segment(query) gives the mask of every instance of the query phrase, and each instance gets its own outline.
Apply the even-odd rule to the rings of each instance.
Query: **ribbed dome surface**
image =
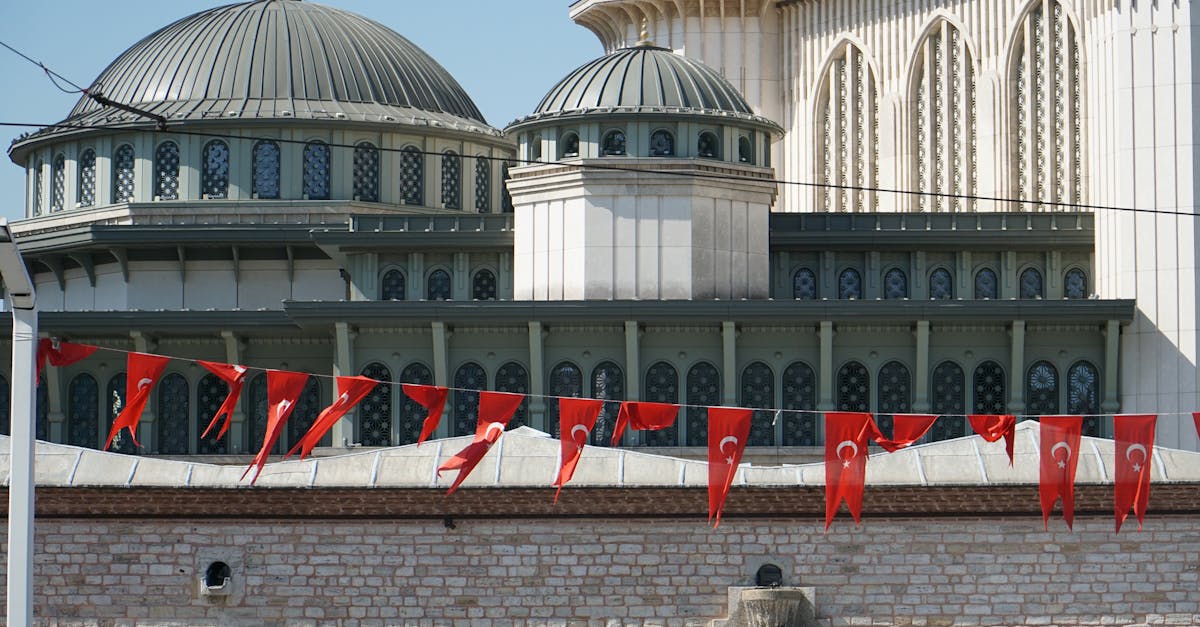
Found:
[[[488,130],[481,112],[453,77],[424,51],[385,26],[352,13],[298,0],[262,0],[209,9],[182,19],[144,38],[116,59],[93,83],[107,98],[159,114],[171,120],[222,117],[382,120],[424,124],[434,121],[449,125],[472,125]],[[85,97],[72,110],[70,119],[87,123],[113,122],[114,112]]]

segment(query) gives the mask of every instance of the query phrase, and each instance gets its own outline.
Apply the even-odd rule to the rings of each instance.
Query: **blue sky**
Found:
[[[377,20],[416,43],[450,71],[464,87],[493,126],[500,127],[531,110],[550,87],[572,69],[604,52],[593,34],[569,21],[567,0],[321,0],[325,3]],[[0,0],[0,39],[82,86],[88,84],[118,55],[146,35],[186,15],[228,2],[213,0],[119,0],[111,3],[92,0]],[[0,47],[0,121],[53,123],[64,118],[79,97],[56,89],[36,67]],[[4,156],[0,171],[0,216],[19,219],[24,195],[23,171]],[[11,139],[29,128],[0,127],[5,149]]]

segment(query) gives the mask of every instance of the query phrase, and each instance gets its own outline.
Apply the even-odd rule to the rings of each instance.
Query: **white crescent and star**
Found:
[[[733,461],[733,453],[726,453],[725,446],[727,444],[734,444],[734,451],[740,442],[736,436],[725,436],[719,443],[718,447],[720,452],[727,455],[726,460],[728,464],[732,465]]]
[[[293,403],[293,402],[289,400],[284,400],[279,403],[278,408],[279,414],[281,415],[289,409]]]
[[[1059,441],[1053,445],[1050,451],[1050,457],[1057,460],[1057,464],[1058,468],[1066,469],[1066,461],[1070,459],[1073,453],[1072,448],[1064,441]],[[1055,454],[1060,448],[1065,449],[1067,453],[1065,457],[1058,460]]]
[[[502,435],[504,431],[504,424],[497,422],[490,422],[485,431],[485,438],[490,437],[491,432],[495,429]]]
[[[589,429],[584,425],[578,424],[573,426],[570,432],[571,439],[575,442],[580,449],[582,449],[589,435]],[[582,432],[582,437],[577,439],[576,435],[577,432]]]
[[[349,392],[345,392],[339,397],[338,402],[343,404],[348,403],[349,399]]]
[[[851,460],[859,454],[859,448],[855,442],[849,440],[845,440],[839,443],[835,451],[835,454],[838,458],[843,460],[843,468],[849,468]],[[848,458],[843,458],[841,455],[842,448],[850,447],[853,451],[852,455]]]
[[[1147,451],[1144,445],[1135,443],[1129,446],[1126,450],[1125,457],[1126,455],[1127,460],[1132,462],[1132,469],[1136,472],[1140,472],[1142,468],[1141,462],[1145,462],[1147,458]],[[1139,463],[1132,460],[1132,453],[1138,450],[1141,454],[1141,459]]]
[[[149,378],[143,378],[138,381],[137,388],[140,390],[145,388],[148,386],[153,385],[153,379]]]

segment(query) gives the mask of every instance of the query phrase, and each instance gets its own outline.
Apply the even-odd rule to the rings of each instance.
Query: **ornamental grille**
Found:
[[[582,372],[578,366],[571,362],[561,362],[551,370],[549,380],[549,395],[559,397],[583,397],[583,385]],[[546,431],[550,432],[555,438],[559,438],[560,428],[560,410],[557,399],[549,399],[547,405],[547,420]]]
[[[353,157],[353,197],[358,200],[366,202],[379,202],[380,174],[380,158],[378,149],[372,144],[368,142],[361,142],[355,146]]]
[[[253,192],[256,198],[263,199],[280,199],[280,147],[275,141],[263,140],[257,142],[253,150]]]
[[[880,369],[878,374],[877,403],[877,412],[876,421],[879,428],[884,434],[891,434],[893,430],[893,414],[910,412],[912,391],[910,371],[906,366],[896,360],[884,364]]]
[[[1059,395],[1058,372],[1053,365],[1045,361],[1039,361],[1031,366],[1028,372],[1026,393],[1027,397],[1027,413],[1033,415],[1054,415],[1059,413]]]
[[[840,368],[837,374],[837,411],[870,412],[870,384],[868,371],[861,363],[852,361],[845,364]]]
[[[502,196],[501,194],[502,204],[501,209],[503,213],[513,213],[514,209],[512,198],[508,190],[506,182],[511,179],[510,171],[510,163],[503,163],[501,174],[502,182]]]
[[[381,285],[380,296],[381,300],[405,300],[406,296],[406,285],[404,273],[397,269],[393,269],[386,272],[382,278]]]
[[[402,403],[400,407],[399,419],[397,427],[397,443],[401,445],[413,443],[418,440],[427,412],[423,406],[404,394],[401,387]],[[403,383],[408,383],[424,385],[431,385],[433,381],[432,372],[427,366],[418,362],[409,364],[402,370],[399,381]]]
[[[740,405],[744,407],[769,409],[774,406],[774,373],[768,365],[760,361],[755,361],[743,368],[740,383]],[[761,410],[752,412],[750,433],[747,444],[755,446],[770,446],[775,444],[774,412]]]
[[[686,382],[688,407],[686,413],[686,446],[706,446],[708,417],[706,406],[721,405],[720,392],[720,375],[716,367],[706,361],[693,366],[688,372]]]
[[[320,401],[320,388],[318,379],[310,375],[306,384],[287,423],[288,427],[287,431],[288,437],[284,445],[284,451],[290,450],[304,435],[310,429],[319,413],[323,408]],[[328,446],[332,437],[327,433],[317,445],[322,446]]]
[[[971,53],[959,31],[947,20],[941,19],[931,28],[917,51],[913,83],[915,105],[912,120],[915,188],[924,194],[918,196],[919,210],[939,212],[974,210],[974,202],[968,199],[942,197],[938,195],[975,195],[975,171],[976,122],[974,112],[976,78]]]
[[[134,197],[135,185],[134,179],[135,155],[133,147],[127,143],[118,147],[114,153],[113,160],[112,203],[132,202]]]
[[[669,131],[663,130],[657,130],[652,133],[650,140],[650,152],[651,156],[664,157],[674,156],[675,152],[675,141],[674,137]]]
[[[939,441],[959,437],[966,435],[964,415],[966,411],[965,373],[959,365],[949,360],[939,364],[934,368],[930,384],[930,395],[933,413],[939,416],[929,432],[929,441]]]
[[[622,371],[618,365],[610,361],[600,362],[593,370],[591,378],[591,398],[608,400],[613,402],[605,402],[590,435],[590,444],[597,446],[609,446],[619,411],[620,401],[624,399],[624,381]]]
[[[399,162],[399,174],[400,196],[403,203],[411,205],[423,205],[424,173],[424,156],[416,147],[408,146],[401,151]]]
[[[105,407],[107,414],[107,426],[110,431],[113,423],[124,407],[127,378],[126,373],[119,373],[110,380],[107,387],[105,398]],[[137,451],[128,429],[123,429],[114,437],[109,451],[125,454],[133,454]]]
[[[1042,275],[1037,269],[1029,268],[1022,272],[1020,279],[1020,299],[1038,299],[1044,297]]]
[[[857,270],[848,267],[839,275],[838,294],[839,299],[862,299],[862,285],[861,276]]]
[[[155,153],[154,170],[154,196],[159,200],[177,200],[179,196],[179,178],[180,154],[178,145],[170,140],[159,145]]]
[[[1067,272],[1064,281],[1064,294],[1067,299],[1082,299],[1087,297],[1087,281],[1086,276],[1082,270],[1078,269],[1072,269]]]
[[[266,430],[267,412],[268,402],[266,373],[260,373],[249,381],[244,398],[246,405],[245,413],[247,421],[245,451],[250,452],[256,452],[260,450]]]
[[[452,284],[450,275],[446,270],[439,269],[431,272],[427,280],[427,299],[432,301],[437,300],[450,300],[452,297]]]
[[[495,390],[503,392],[522,394],[529,394],[529,378],[528,373],[524,366],[516,362],[507,362],[500,367],[496,373]],[[525,397],[509,422],[509,426],[513,428],[529,424],[528,415],[529,398]]]
[[[90,374],[82,373],[73,378],[69,387],[69,410],[67,422],[67,444],[94,449],[98,448],[99,434],[99,395],[97,382]]]
[[[43,187],[44,189],[43,178],[44,162],[39,160],[36,165],[34,176],[34,188],[33,209],[34,215],[39,215],[42,213],[43,201]]]
[[[158,453],[163,454],[183,455],[188,453],[190,436],[189,429],[189,386],[187,380],[179,373],[170,373],[160,381],[155,391],[158,398],[156,419],[159,423],[158,436]]]
[[[886,273],[884,277],[884,297],[887,299],[903,299],[909,297],[907,278],[906,274],[901,270],[897,268],[893,268]]]
[[[793,274],[793,298],[801,300],[815,300],[818,296],[817,283],[815,274],[810,268],[800,268]]]
[[[454,378],[453,406],[454,410],[453,436],[473,435],[476,429],[478,417],[479,395],[476,391],[487,389],[487,376],[482,366],[473,362],[468,362],[459,367],[455,373]]]
[[[812,367],[802,362],[792,362],[782,373],[782,408],[786,410],[795,410],[810,412],[816,409],[816,376]],[[817,414],[791,411],[783,413],[783,446],[813,446],[817,444]]]
[[[490,163],[485,156],[480,155],[475,158],[475,208],[478,213],[491,213],[491,193],[490,189],[491,171]]]
[[[303,154],[303,193],[308,200],[328,200],[330,196],[330,149],[325,143],[317,141],[306,144]]]
[[[648,367],[645,377],[644,401],[675,404],[679,402],[679,376],[674,366],[664,361],[659,361]],[[642,439],[645,446],[679,446],[679,425],[677,419],[671,426],[665,429],[654,431],[647,430],[642,432]]]
[[[363,368],[360,375],[382,382],[375,385],[359,404],[358,409],[359,442],[364,446],[390,446],[392,442],[392,390],[390,369],[384,364],[373,362]]]
[[[865,189],[878,187],[879,131],[876,79],[867,58],[857,46],[845,41],[834,53],[818,89],[817,118],[823,121],[816,138],[816,170],[820,183],[830,186],[817,190],[819,204],[827,211],[865,212],[877,210],[878,195]],[[844,187],[857,187],[853,191]]]
[[[472,281],[472,298],[475,300],[496,300],[497,290],[497,284],[495,275],[492,271],[485,269],[481,269],[474,274]]]
[[[461,158],[456,153],[448,151],[442,155],[441,164],[441,200],[444,208],[451,209],[461,209]]]
[[[607,133],[602,140],[602,154],[605,156],[622,156],[626,154],[626,135],[621,131],[615,130]]]
[[[700,158],[721,159],[720,143],[717,137],[714,133],[705,131],[701,133],[698,138],[697,145],[697,153]]]
[[[196,421],[197,427],[196,440],[196,453],[203,455],[225,454],[229,452],[226,446],[229,436],[228,432],[222,437],[218,437],[221,426],[214,426],[206,438],[202,435],[229,394],[229,385],[215,374],[208,373],[199,380],[197,387],[197,402]]]
[[[95,202],[96,180],[96,153],[92,150],[87,148],[78,159],[78,181],[79,205],[84,207],[93,206]]]
[[[972,406],[974,414],[1000,415],[1006,413],[1006,385],[1004,372],[999,363],[992,361],[985,361],[977,366],[973,374],[973,397]]]
[[[998,299],[998,279],[996,274],[992,269],[985,268],[978,271],[975,276],[975,290],[974,295],[975,299]]]
[[[51,211],[59,211],[63,210],[65,203],[65,159],[63,155],[59,155],[53,160]]]
[[[1102,422],[1100,416],[1096,415],[1101,411],[1099,397],[1098,371],[1096,367],[1087,361],[1081,361],[1071,366],[1068,372],[1068,402],[1067,413],[1073,415],[1084,415],[1083,422],[1083,435],[1098,437],[1102,436]]]
[[[753,146],[750,138],[744,136],[739,138],[738,143],[738,161],[742,163],[752,163],[753,159]]]
[[[946,300],[953,299],[954,295],[953,289],[953,277],[949,270],[942,268],[937,268],[930,274],[929,283],[929,295],[931,299],[938,300]]]
[[[212,199],[223,199],[228,197],[230,158],[229,147],[225,142],[218,140],[208,142],[204,147],[202,163],[201,186],[203,196]]]
[[[0,375],[0,435],[11,435],[11,389],[8,380],[4,377]]]

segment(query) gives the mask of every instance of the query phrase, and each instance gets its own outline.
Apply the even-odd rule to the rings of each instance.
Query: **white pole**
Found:
[[[37,316],[36,306],[27,309],[13,308],[12,340],[10,469],[9,482],[7,593],[7,624],[12,627],[33,625],[34,524],[34,471],[36,374]]]

